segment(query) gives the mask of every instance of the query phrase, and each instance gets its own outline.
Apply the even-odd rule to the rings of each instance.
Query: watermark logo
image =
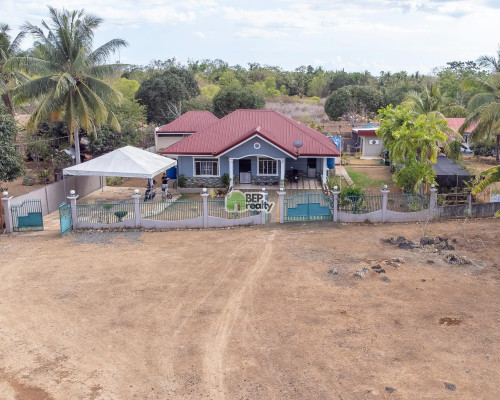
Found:
[[[227,211],[230,212],[258,211],[263,210],[269,213],[273,209],[274,203],[267,201],[267,195],[261,192],[243,192],[236,190],[232,190],[225,198],[225,206]]]

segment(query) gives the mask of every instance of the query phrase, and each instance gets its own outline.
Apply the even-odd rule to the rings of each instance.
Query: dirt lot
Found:
[[[385,226],[336,226],[326,223],[199,231],[95,233],[74,233],[61,239],[54,232],[0,237],[1,256],[0,339],[0,399],[468,399],[497,399],[500,391],[500,248],[499,221],[488,219],[430,224],[428,236],[446,236],[457,250],[407,250],[383,243],[380,239],[402,235],[414,241],[419,239],[423,228],[416,224]],[[446,262],[448,254],[468,257],[474,264],[459,265]],[[364,266],[371,272],[364,280],[353,274]],[[404,257],[404,262],[384,263],[394,257]],[[374,273],[378,263],[386,273]],[[338,275],[328,271],[337,267]]]

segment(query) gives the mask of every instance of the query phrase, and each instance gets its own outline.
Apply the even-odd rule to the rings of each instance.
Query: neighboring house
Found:
[[[189,111],[170,123],[162,126],[157,129],[155,135],[155,145],[158,152],[166,148],[188,136],[218,121],[218,118],[208,111]]]
[[[357,138],[357,147],[359,147],[361,152],[361,159],[367,159],[382,158],[381,154],[383,149],[383,140],[376,135],[376,132],[381,126],[371,123],[361,126],[352,128],[353,137]]]
[[[449,127],[457,132],[458,132],[461,127],[465,121],[465,118],[445,118],[445,119],[448,123]],[[473,123],[467,130],[467,131],[462,134],[463,139],[462,143],[466,144],[468,148],[471,143],[470,142],[470,135],[472,131],[476,128],[477,124],[478,123]]]
[[[311,178],[320,178],[326,183],[327,169],[327,159],[339,156],[340,152],[331,139],[320,133],[273,110],[236,110],[234,112],[165,149],[160,154],[178,157],[178,173],[185,176],[188,187],[222,187],[222,176],[227,173],[230,178],[230,186],[234,186],[236,176],[240,184],[277,184],[287,178],[292,178],[294,174]]]

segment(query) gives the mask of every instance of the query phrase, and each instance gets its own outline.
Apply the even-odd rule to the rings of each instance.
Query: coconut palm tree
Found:
[[[480,176],[486,176],[486,178],[473,188],[471,192],[473,194],[477,194],[481,192],[488,186],[497,182],[500,182],[500,166],[496,166],[482,172]],[[495,215],[495,217],[500,217],[500,210],[498,210]]]
[[[436,117],[445,118],[441,112],[446,103],[445,99],[437,85],[431,85],[430,88],[425,87],[421,93],[414,91],[408,93],[404,100],[403,105],[408,107],[418,114],[434,114]]]
[[[16,56],[20,51],[20,44],[25,34],[24,32],[20,32],[13,40],[9,34],[10,29],[8,24],[0,23],[0,94],[3,102],[9,113],[14,117],[14,110],[8,92],[8,90],[11,86],[27,80],[26,76],[20,72],[7,70],[4,67],[7,61],[12,57]]]
[[[477,61],[479,65],[486,68],[490,70],[494,73],[499,73],[500,71],[500,46],[497,52],[497,56],[490,56],[484,55],[480,57]]]
[[[49,6],[50,22],[42,21],[42,28],[28,22],[22,27],[23,31],[33,36],[36,40],[32,55],[25,57],[12,57],[5,66],[14,70],[22,70],[35,78],[16,87],[12,92],[17,103],[35,100],[39,101],[27,124],[27,130],[35,130],[40,124],[48,119],[63,119],[67,125],[70,142],[75,142],[76,162],[80,163],[79,140],[79,129],[96,134],[96,126],[106,123],[119,132],[120,126],[110,106],[121,101],[121,94],[102,80],[119,71],[123,66],[119,64],[104,64],[110,54],[128,43],[120,39],[114,39],[93,50],[94,31],[102,24],[102,19],[82,10],[77,11],[59,10]]]
[[[469,86],[474,85],[479,85],[481,92],[473,96],[468,104],[468,116],[460,129],[462,134],[465,130],[477,122],[477,126],[472,131],[470,135],[472,142],[492,138],[496,135],[496,161],[499,165],[500,129],[500,72],[499,74],[491,75],[484,79],[477,79],[473,82],[469,82]]]

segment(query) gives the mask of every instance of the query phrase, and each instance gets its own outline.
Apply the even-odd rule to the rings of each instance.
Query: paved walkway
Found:
[[[352,179],[351,178],[348,174],[344,166],[336,165],[335,170],[335,172],[336,176],[340,176],[344,177],[344,178],[348,184],[352,185],[353,183]]]

